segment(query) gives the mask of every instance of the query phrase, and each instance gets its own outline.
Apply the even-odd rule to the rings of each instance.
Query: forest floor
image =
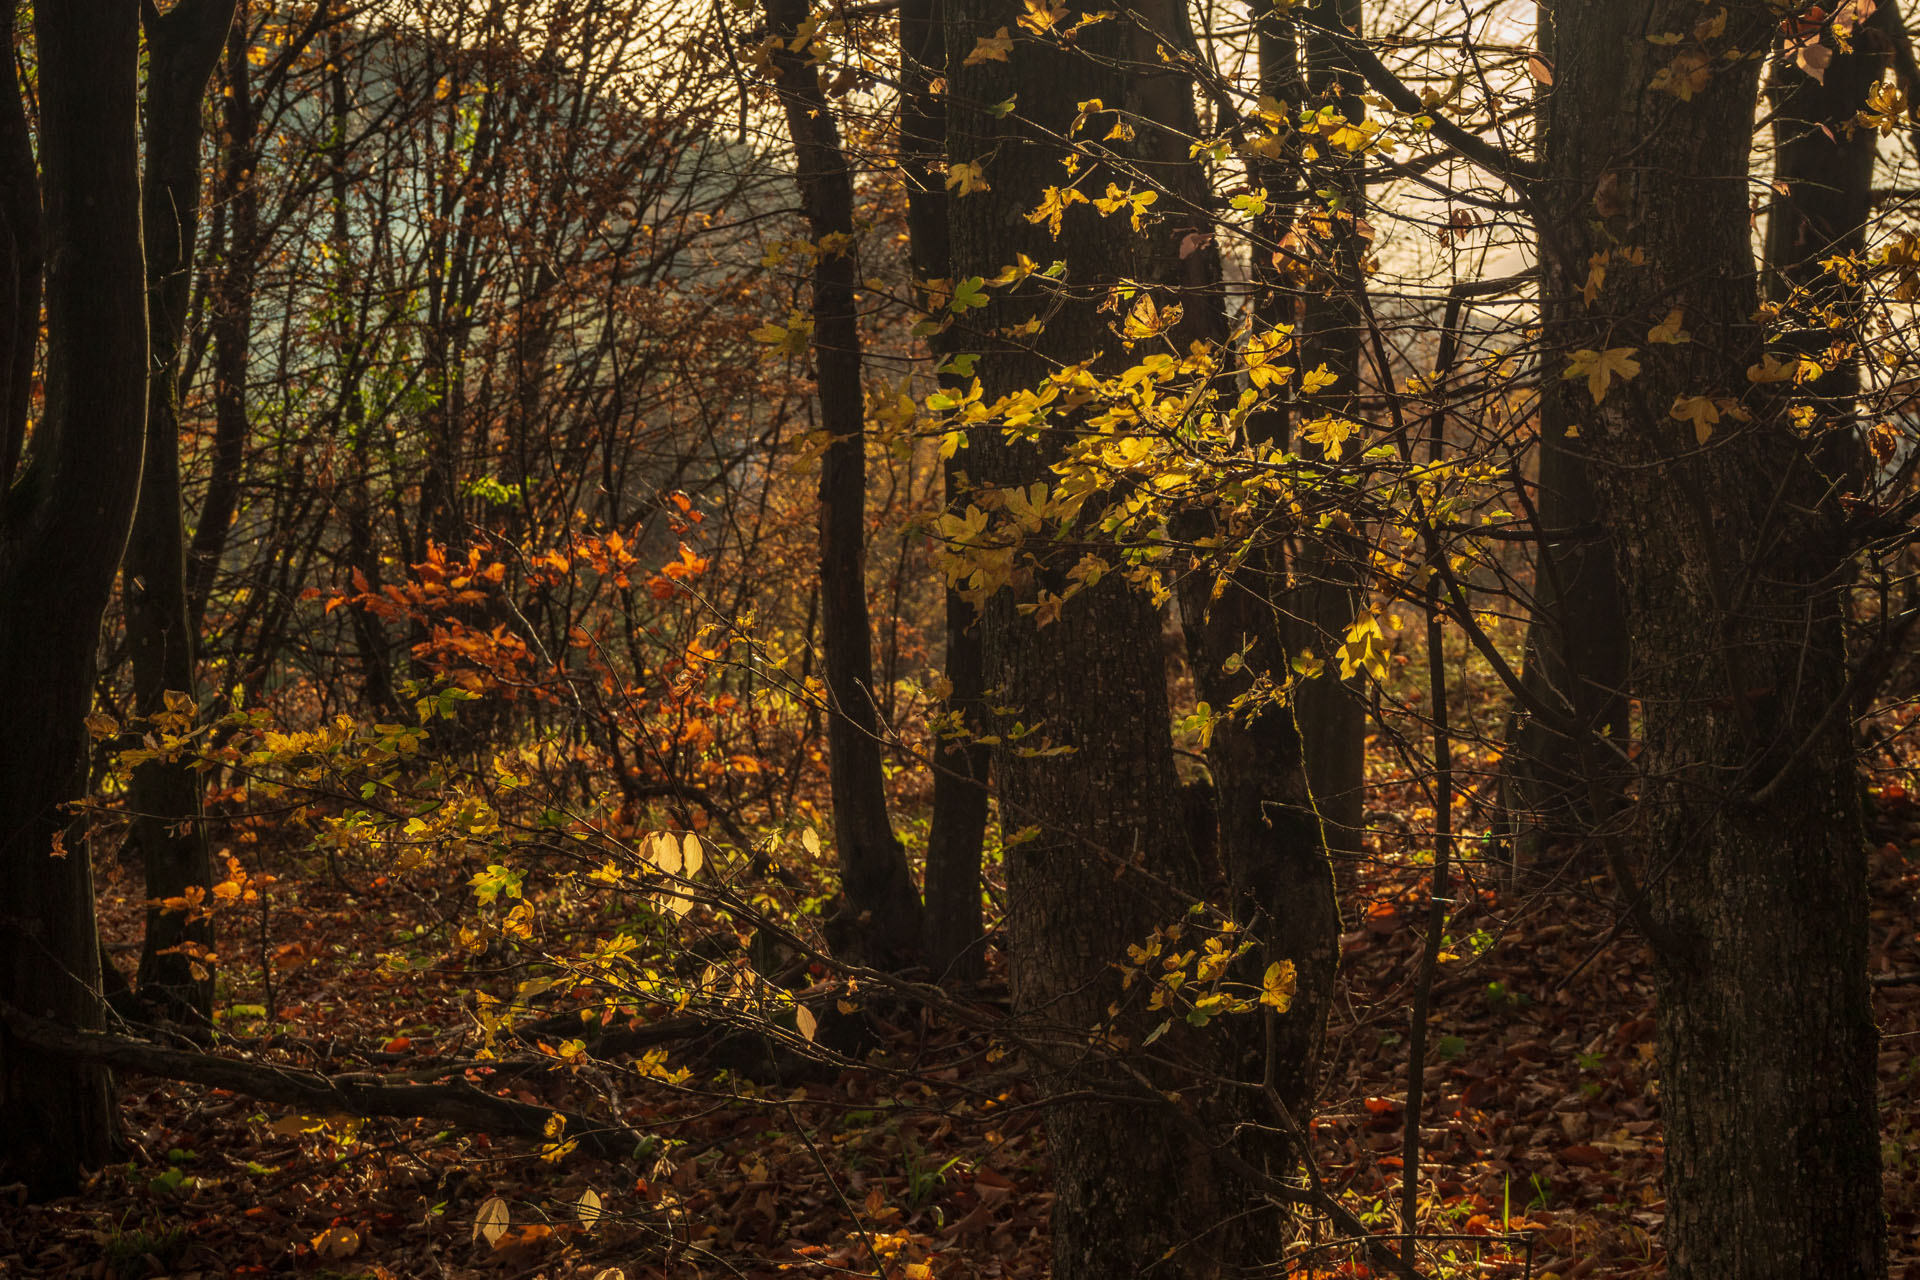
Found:
[[[742,1277],[858,1275],[906,1279],[1043,1276],[1051,1195],[1043,1128],[1016,1059],[957,1026],[928,1016],[876,1022],[879,1040],[861,1065],[784,1084],[699,1073],[682,1082],[620,1078],[626,1122],[660,1141],[621,1166],[577,1154],[543,1160],[540,1144],[407,1121],[305,1117],[220,1090],[124,1076],[125,1160],[98,1173],[82,1195],[42,1206],[0,1202],[0,1273],[8,1276],[173,1277]],[[1623,929],[1604,880],[1496,887],[1469,861],[1434,996],[1419,1153],[1422,1271],[1429,1276],[1635,1277],[1661,1275],[1661,1148],[1650,978],[1643,946]],[[272,922],[265,949],[280,1037],[263,1056],[289,1065],[394,1072],[471,1046],[473,973],[436,966],[390,980],[373,956],[440,924],[381,875],[359,884],[347,877],[304,876]],[[1344,997],[1332,1020],[1327,1081],[1312,1146],[1322,1174],[1370,1226],[1395,1230],[1402,1186],[1407,1013],[1427,909],[1427,867],[1385,855],[1363,870],[1345,941]],[[1893,1280],[1920,1280],[1920,982],[1876,988]],[[1919,970],[1920,807],[1899,783],[1875,789],[1872,967],[1884,976]],[[108,867],[102,906],[110,949],[128,969],[140,926],[136,886]],[[594,1066],[514,1083],[507,1092],[540,1106],[593,1105]],[[258,1035],[266,1015],[261,972],[237,964],[227,982],[222,1025]],[[1304,1242],[1292,1275],[1369,1275],[1350,1246]],[[1004,986],[989,979],[971,1003],[985,1017],[1004,1004]],[[1385,848],[1418,842],[1385,826],[1374,837]]]

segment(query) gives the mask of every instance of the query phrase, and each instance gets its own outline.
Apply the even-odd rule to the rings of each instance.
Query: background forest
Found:
[[[1920,804],[1914,793],[1920,431],[1920,63],[1894,0],[1151,1],[1103,10],[1047,0],[319,0],[0,0],[0,561],[0,1274],[45,1275],[1156,1277],[1920,1278]]]

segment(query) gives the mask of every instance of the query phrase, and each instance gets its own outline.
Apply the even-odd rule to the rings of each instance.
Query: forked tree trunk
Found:
[[[69,0],[36,7],[38,125],[47,246],[45,412],[35,430],[26,469],[12,480],[0,542],[0,871],[8,899],[0,932],[0,1001],[80,1030],[101,1024],[99,955],[88,850],[62,845],[70,804],[84,785],[95,645],[138,495],[146,405],[147,331],[141,236],[137,82],[139,7],[135,0]],[[34,1197],[65,1193],[108,1157],[112,1136],[111,1090],[105,1070],[45,1054],[0,1033],[0,1181],[23,1180]],[[17,120],[21,104],[10,57],[0,79],[0,112]],[[14,164],[6,172],[9,211],[21,205],[18,185],[32,180]],[[0,367],[18,367],[8,350]]]
[[[1668,1265],[1676,1280],[1872,1280],[1886,1271],[1875,1078],[1877,1040],[1866,973],[1866,861],[1848,713],[1840,605],[1848,558],[1836,476],[1823,472],[1816,437],[1793,426],[1779,384],[1756,385],[1746,374],[1763,356],[1747,210],[1751,124],[1761,62],[1720,56],[1729,49],[1769,50],[1780,13],[1763,3],[1731,6],[1724,32],[1714,33],[1692,0],[1640,0],[1606,5],[1555,3],[1555,83],[1543,116],[1542,181],[1535,195],[1550,256],[1543,299],[1545,382],[1559,386],[1587,451],[1600,516],[1613,535],[1633,649],[1632,687],[1643,703],[1637,850],[1654,946],[1666,1160]],[[1594,403],[1585,377],[1559,378],[1568,361],[1631,346],[1640,371]],[[1639,248],[1645,260],[1610,271],[1591,307],[1580,297],[1592,254],[1616,245]],[[1705,438],[1672,410],[1697,395],[1741,404],[1751,421],[1724,414]],[[1658,344],[1645,335],[1677,307],[1692,341]],[[1643,33],[1682,32],[1680,46],[1650,44]]]
[[[790,47],[807,11],[805,0],[767,0],[768,27],[783,39],[772,61],[796,159],[797,178],[810,239],[817,249],[812,277],[813,356],[822,427],[829,439],[821,464],[820,487],[822,628],[830,783],[843,896],[843,946],[870,963],[899,963],[917,956],[922,940],[921,908],[902,846],[892,832],[887,810],[865,578],[866,490],[866,438],[861,346],[856,305],[857,266],[852,177],[830,106],[805,52]]]
[[[941,977],[966,980],[979,977],[984,970],[981,859],[989,808],[988,777],[991,749],[981,742],[983,705],[982,637],[975,609],[959,591],[949,588],[945,594],[945,675],[950,687],[944,707],[958,736],[940,737],[932,746],[935,772],[925,871],[926,955],[930,967]],[[903,0],[900,19],[901,65],[901,166],[906,179],[911,262],[918,282],[952,277],[947,193],[936,165],[945,155],[945,111],[931,84],[945,67],[945,0]],[[964,505],[967,455],[959,450],[942,465],[948,506]],[[955,352],[954,329],[950,326],[933,335],[929,344],[937,361]]]

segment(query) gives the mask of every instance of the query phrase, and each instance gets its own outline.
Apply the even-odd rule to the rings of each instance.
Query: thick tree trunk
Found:
[[[1746,200],[1758,61],[1719,59],[1725,48],[1769,49],[1779,12],[1758,3],[1733,8],[1722,34],[1705,24],[1680,47],[1649,44],[1641,32],[1695,32],[1699,6],[1679,0],[1635,0],[1627,5],[1555,5],[1555,85],[1543,116],[1543,182],[1535,193],[1550,254],[1543,300],[1547,382],[1559,384],[1586,450],[1600,516],[1614,538],[1643,719],[1637,828],[1655,960],[1666,1150],[1668,1265],[1677,1280],[1875,1278],[1885,1271],[1875,1087],[1876,1041],[1866,971],[1866,865],[1847,710],[1840,605],[1848,558],[1835,479],[1820,468],[1818,433],[1795,430],[1779,385],[1756,385],[1745,372],[1763,356]],[[1584,378],[1561,382],[1559,364],[1632,346],[1640,370],[1595,403]],[[1610,272],[1590,307],[1581,295],[1592,255],[1616,244],[1640,249],[1645,260]],[[1725,412],[1708,433],[1671,412],[1696,395],[1742,405],[1750,421]],[[1677,307],[1692,340],[1658,344],[1643,336]]]
[[[136,712],[147,718],[167,711],[166,694],[185,695],[188,716],[196,699],[195,637],[189,611],[179,465],[179,378],[199,206],[201,110],[205,87],[232,21],[234,0],[191,0],[147,17],[148,72],[144,119],[145,179],[143,206],[151,351],[145,451],[139,506],[126,552],[122,582]],[[211,888],[211,867],[203,819],[201,777],[186,760],[156,759],[136,766],[129,790],[134,840],[140,851],[149,901],[138,979],[141,999],[152,1008],[188,1019],[211,1020],[212,972],[188,952],[210,952],[210,922],[155,905],[159,900],[182,897],[190,887]]]
[[[829,773],[844,907],[840,924],[846,948],[869,962],[895,964],[917,956],[922,942],[922,911],[903,849],[891,828],[887,810],[865,578],[866,448],[861,343],[856,305],[857,262],[851,174],[829,103],[806,53],[788,47],[807,13],[806,0],[767,0],[767,24],[785,42],[772,60],[796,160],[797,178],[811,242],[818,248],[812,276],[813,355],[822,429],[829,436],[820,472],[822,639],[828,715]]]
[[[1062,528],[1018,537],[1011,586],[990,596],[983,610],[987,686],[1000,713],[993,766],[1007,843],[1008,919],[1016,1009],[1031,1029],[1029,1057],[1043,1094],[1058,1197],[1053,1212],[1053,1275],[1069,1280],[1124,1276],[1213,1277],[1275,1262],[1285,1215],[1244,1180],[1247,1167],[1283,1177],[1294,1154],[1258,1087],[1269,1015],[1237,1014],[1197,1031],[1177,1019],[1150,1050],[1137,1047],[1169,1014],[1145,1009],[1140,988],[1122,986],[1127,947],[1142,945],[1225,879],[1179,820],[1159,608],[1117,568],[1075,592],[1069,573],[1100,546],[1100,496]],[[1064,49],[1054,37],[1028,36],[1018,0],[949,0],[949,164],[977,166],[984,182],[950,201],[954,278],[993,278],[1020,253],[1039,263],[1064,260],[1063,278],[994,286],[989,305],[964,317],[986,401],[1045,386],[1050,374],[1085,361],[1106,375],[1130,364],[1100,306],[1118,280],[1166,281],[1189,223],[1169,137],[1188,83],[1177,71],[1149,74],[1156,44],[1183,45],[1174,6],[1146,5],[1135,16],[1160,36],[1118,23],[1089,25]],[[1058,408],[1036,439],[1010,440],[992,425],[975,432],[967,453],[975,506],[998,511],[1010,491],[1059,482],[1051,467],[1079,426],[1080,411]],[[1294,746],[1275,746],[1297,766],[1281,779],[1234,775],[1228,785],[1282,799],[1259,829],[1233,833],[1242,848],[1266,850],[1309,828],[1318,840]],[[1139,188],[1148,177],[1162,201],[1138,233],[1124,214],[1103,219],[1086,203],[1065,208],[1059,237],[1028,217],[1050,186]],[[1013,39],[1006,61],[974,53],[1003,30]],[[1130,138],[1115,115],[1074,121],[1095,98],[1133,124]],[[1054,618],[1027,608],[1043,593],[1067,597]],[[1247,878],[1272,877],[1280,859],[1254,854]],[[1066,178],[1062,139],[1078,139],[1079,171]],[[1258,801],[1236,795],[1235,811],[1257,824]],[[1012,519],[990,524],[988,537],[1016,537]],[[1284,711],[1272,720],[1276,743],[1292,731]]]
[[[983,733],[984,691],[982,639],[977,612],[959,591],[948,588],[945,603],[945,673],[949,688],[945,708],[961,736],[939,738],[933,745],[934,783],[925,872],[926,954],[931,968],[942,977],[965,980],[979,977],[984,969],[981,855],[989,811],[988,775],[991,750],[976,739]],[[945,67],[944,0],[903,0],[900,19],[902,62],[901,165],[907,184],[910,255],[918,282],[952,277],[947,191],[934,167],[945,155],[945,111],[930,85]],[[957,453],[942,464],[948,507],[962,506],[966,488],[965,454]],[[951,326],[933,336],[930,345],[936,360],[955,352]]]
[[[6,885],[8,918],[0,929],[0,1001],[79,1030],[100,1026],[99,953],[87,850],[62,846],[68,803],[79,798],[84,781],[94,656],[100,622],[130,527],[139,486],[146,400],[147,332],[140,216],[137,84],[139,10],[136,0],[70,0],[36,9],[40,148],[47,233],[46,410],[32,438],[30,460],[10,492],[0,551],[0,702],[0,881]],[[0,1179],[23,1180],[36,1197],[74,1190],[84,1169],[106,1160],[113,1132],[107,1074],[0,1036]]]

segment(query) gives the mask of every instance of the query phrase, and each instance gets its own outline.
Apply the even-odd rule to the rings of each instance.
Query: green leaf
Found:
[[[985,284],[984,276],[973,276],[957,283],[949,308],[957,314],[961,314],[970,309],[984,308],[987,304],[988,300],[983,288]]]

